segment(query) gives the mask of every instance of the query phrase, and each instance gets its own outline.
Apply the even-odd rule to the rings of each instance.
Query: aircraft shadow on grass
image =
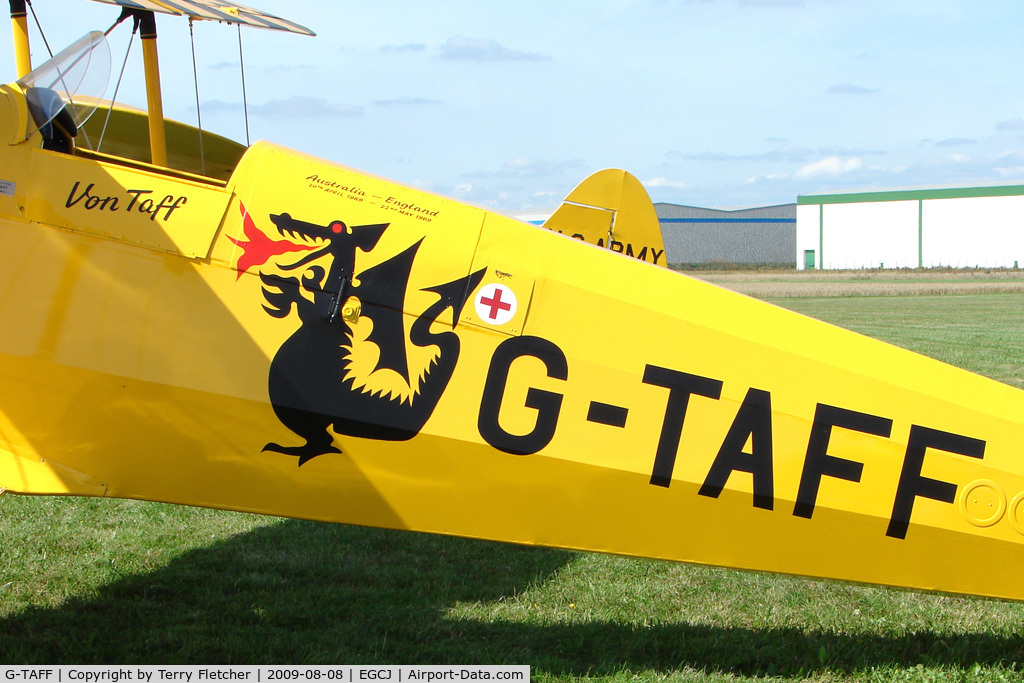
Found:
[[[595,676],[615,674],[624,670],[668,673],[688,668],[728,674],[797,676],[825,670],[851,672],[869,667],[913,667],[918,664],[969,669],[976,664],[1024,667],[1024,643],[1018,638],[981,633],[951,635],[925,631],[890,637],[784,628],[759,629],[686,623],[683,612],[678,623],[649,626],[607,622],[575,623],[527,623],[457,619],[445,614],[458,603],[506,601],[549,579],[575,559],[574,553],[427,535],[288,520],[186,553],[158,571],[124,576],[87,597],[75,597],[57,608],[31,608],[0,622],[0,663],[26,663],[363,664],[531,664],[534,674]]]

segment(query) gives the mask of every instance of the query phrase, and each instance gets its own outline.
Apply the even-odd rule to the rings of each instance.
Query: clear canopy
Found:
[[[104,96],[110,78],[111,66],[110,52],[104,34],[99,31],[92,31],[17,81],[25,89],[31,115],[26,132],[26,138],[49,123],[66,107],[76,126],[81,127],[94,112]]]

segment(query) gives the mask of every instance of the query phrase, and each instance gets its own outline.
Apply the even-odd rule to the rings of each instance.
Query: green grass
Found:
[[[0,499],[0,663],[527,663],[537,680],[692,681],[1024,681],[1024,605],[560,551],[128,501],[5,496]],[[994,294],[950,297],[854,297],[783,300],[783,305],[1024,387],[1024,295]]]
[[[943,296],[865,297],[864,296],[778,299],[773,302],[801,313],[892,343],[1009,384],[1024,388],[1024,294],[993,293]]]

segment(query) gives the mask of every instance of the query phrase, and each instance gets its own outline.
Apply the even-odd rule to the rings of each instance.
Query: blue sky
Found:
[[[701,206],[732,207],[793,202],[802,193],[930,185],[962,185],[1024,181],[1024,51],[1024,4],[1016,0],[590,0],[586,2],[446,0],[310,1],[247,0],[247,4],[306,25],[319,34],[312,38],[254,29],[242,29],[251,138],[267,139],[364,171],[506,213],[551,210],[587,174],[606,167],[624,167],[645,183],[653,200]],[[194,26],[204,127],[245,141],[236,28],[202,21]],[[195,99],[187,21],[158,16],[166,115],[195,123]],[[106,29],[117,15],[116,7],[79,0],[32,0],[52,47],[58,50],[90,29]],[[118,99],[142,106],[141,53],[136,42]],[[122,26],[111,35],[111,94],[131,30]],[[10,80],[14,70],[9,34],[1,36]],[[33,29],[35,65],[47,56]]]

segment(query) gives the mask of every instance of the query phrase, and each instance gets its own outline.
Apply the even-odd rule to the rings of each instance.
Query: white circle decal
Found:
[[[517,308],[517,300],[512,290],[501,284],[494,283],[483,286],[475,299],[475,309],[478,315],[484,322],[494,325],[503,325],[509,322],[515,315]]]

